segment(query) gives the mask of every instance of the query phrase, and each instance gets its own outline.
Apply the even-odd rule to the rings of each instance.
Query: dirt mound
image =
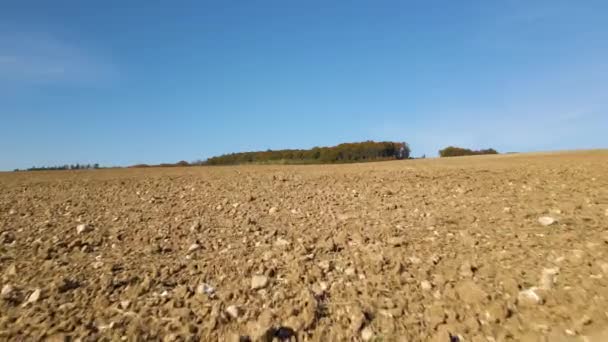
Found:
[[[79,338],[86,340],[152,339],[168,341],[201,340],[297,340],[501,341],[512,340],[541,341],[608,341],[608,152],[469,157],[440,160],[419,160],[349,165],[158,168],[89,171],[0,174],[0,340],[23,340]]]

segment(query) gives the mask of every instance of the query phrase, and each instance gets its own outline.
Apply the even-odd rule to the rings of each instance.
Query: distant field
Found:
[[[261,165],[0,173],[0,273],[3,287],[0,302],[0,340],[35,340],[47,338],[119,339],[208,340],[268,340],[274,336],[296,334],[300,341],[379,340],[450,341],[450,335],[469,341],[541,340],[608,341],[608,150],[439,158],[336,165]]]

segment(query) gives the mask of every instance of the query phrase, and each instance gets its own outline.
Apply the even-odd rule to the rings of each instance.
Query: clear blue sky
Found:
[[[106,165],[189,161],[235,151],[314,147],[367,139],[409,141],[414,155],[434,156],[440,148],[450,144],[473,148],[493,147],[503,152],[608,147],[608,1],[565,1],[324,1],[52,1],[2,0],[0,4],[0,170],[41,165],[96,162]]]

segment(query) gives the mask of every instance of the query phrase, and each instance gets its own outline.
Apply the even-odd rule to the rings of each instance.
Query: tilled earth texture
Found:
[[[168,341],[575,341],[608,341],[608,151],[465,157],[342,165],[200,167],[9,173],[0,174],[0,340],[115,341],[157,340]]]

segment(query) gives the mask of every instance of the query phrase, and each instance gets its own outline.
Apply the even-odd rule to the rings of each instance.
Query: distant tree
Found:
[[[206,164],[211,165],[223,165],[247,163],[342,163],[362,161],[384,160],[393,159],[405,159],[410,157],[411,150],[407,143],[383,142],[366,141],[358,143],[346,143],[331,147],[315,147],[309,150],[270,150],[255,152],[232,153],[214,157],[207,159]]]
[[[487,149],[478,150],[474,150],[451,146],[449,146],[439,151],[440,157],[446,157],[463,156],[474,155],[495,154],[499,154],[496,150],[491,148]]]

